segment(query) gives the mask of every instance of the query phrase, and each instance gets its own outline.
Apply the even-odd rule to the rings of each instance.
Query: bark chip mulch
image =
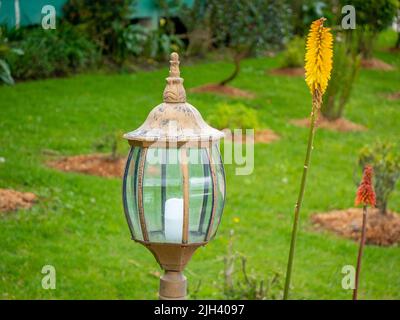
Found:
[[[30,192],[21,192],[11,189],[0,189],[0,212],[10,212],[15,211],[19,209],[28,209],[35,204],[37,200],[37,196]]]
[[[267,73],[275,75],[283,76],[294,77],[305,76],[305,71],[303,67],[293,68],[286,67],[284,68],[278,68],[270,70],[267,70]]]
[[[188,91],[198,93],[212,93],[224,95],[233,97],[246,98],[250,98],[250,99],[255,97],[255,94],[252,93],[248,91],[237,88],[232,87],[227,85],[223,86],[218,84],[208,84],[193,88],[192,88]]]
[[[47,164],[51,167],[61,171],[70,172],[75,172],[104,177],[110,178],[113,177],[122,177],[123,175],[126,160],[124,157],[120,157],[113,159],[109,155],[99,154],[91,154],[87,155],[80,155],[67,157],[63,157],[58,159],[49,161]]]
[[[362,222],[362,208],[351,208],[344,210],[336,210],[324,213],[314,214],[311,218],[312,223],[317,230],[326,230],[334,233],[340,236],[357,241],[360,241]],[[390,246],[400,243],[400,215],[393,212],[388,212],[384,215],[380,213],[378,209],[374,209],[368,208],[367,219],[367,224],[366,243],[369,244],[383,246]]]
[[[273,131],[269,129],[256,129],[254,132],[254,142],[257,143],[262,143],[267,144],[276,141],[280,139],[280,136]],[[244,134],[240,137],[235,137],[233,133],[228,129],[223,129],[223,131],[227,133],[226,134],[225,139],[229,141],[235,140],[234,141],[234,143],[246,143],[246,135]]]
[[[343,132],[347,132],[364,131],[367,129],[363,125],[357,124],[351,121],[344,118],[341,118],[331,121],[319,115],[317,122],[317,127],[334,131]],[[309,127],[310,123],[310,118],[305,118],[303,119],[294,119],[289,122],[295,125],[302,127]]]
[[[367,69],[376,70],[387,71],[391,71],[395,69],[393,66],[381,60],[374,58],[370,59],[363,59],[361,62],[361,64],[362,68]]]

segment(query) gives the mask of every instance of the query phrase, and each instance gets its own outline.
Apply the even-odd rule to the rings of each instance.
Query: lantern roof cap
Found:
[[[140,143],[163,142],[180,142],[213,141],[221,139],[224,135],[223,132],[211,127],[205,122],[200,113],[195,107],[186,102],[186,93],[183,84],[184,79],[180,77],[179,63],[179,55],[175,52],[170,55],[170,66],[169,75],[166,79],[167,83],[163,95],[163,102],[154,108],[150,113],[145,121],[139,128],[124,135],[124,138],[130,141]]]

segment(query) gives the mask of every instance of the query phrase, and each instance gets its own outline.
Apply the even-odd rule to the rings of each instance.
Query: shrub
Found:
[[[103,54],[114,56],[117,52],[120,45],[119,42],[119,31],[130,23],[130,11],[135,5],[135,1],[131,0],[110,0],[104,1],[82,0],[68,0],[64,6],[63,11],[65,19],[72,24],[76,25],[94,42],[98,45]]]
[[[303,38],[298,36],[295,36],[288,44],[283,54],[283,59],[281,65],[281,67],[286,68],[291,68],[302,67],[304,66],[305,46],[305,42]]]
[[[168,34],[163,28],[159,28],[156,30],[154,30],[149,33],[148,39],[145,50],[145,56],[157,60],[168,60],[170,55],[173,51],[180,52],[184,48],[184,44],[182,40],[177,35],[173,34]]]
[[[143,55],[146,49],[146,45],[148,44],[150,36],[150,30],[139,24],[134,24],[126,27],[119,26],[115,26],[115,29],[118,33],[117,37],[117,41],[118,45],[116,49],[115,55],[118,62],[124,61],[127,57],[129,55],[136,57]]]
[[[210,20],[211,30],[213,30],[215,39],[215,44],[219,46],[225,46],[230,49],[235,67],[231,75],[220,82],[220,85],[225,85],[236,77],[239,73],[241,60],[251,54],[261,52],[267,49],[274,49],[282,46],[289,32],[288,27],[289,11],[288,7],[284,1],[264,0],[249,1],[247,0],[210,0]]]
[[[334,48],[333,68],[330,82],[323,100],[323,104],[321,108],[321,112],[324,117],[329,120],[335,120],[342,117],[344,109],[350,97],[353,86],[359,72],[360,66],[360,56],[352,49],[352,45],[349,40],[338,39],[335,41]]]
[[[96,46],[68,25],[63,25],[55,30],[44,30],[40,28],[25,31],[22,39],[18,44],[24,52],[24,55],[18,56],[8,56],[7,59],[10,64],[12,72],[17,79],[36,79],[54,76],[61,76],[83,70],[94,65],[98,62],[98,55]]]
[[[373,145],[364,147],[360,152],[359,157],[359,165],[363,168],[367,165],[372,165],[374,172],[374,187],[376,195],[377,207],[382,214],[387,213],[387,205],[390,194],[394,191],[396,184],[400,177],[400,155],[397,148],[394,144],[386,142],[378,142]]]
[[[0,28],[0,82],[2,82],[9,85],[13,85],[14,84],[14,80],[11,74],[10,68],[6,60],[6,57],[10,55],[22,55],[23,53],[22,49],[11,47],[6,36],[5,37],[4,32],[2,28]]]
[[[251,109],[240,103],[232,104],[223,103],[218,105],[215,111],[207,120],[215,127],[221,129],[227,128],[231,130],[236,129],[252,129],[259,128],[259,122],[257,117],[257,113],[255,110]]]
[[[168,33],[164,26],[161,26],[155,30],[151,30],[139,24],[136,24],[125,27],[119,26],[114,28],[118,33],[117,37],[118,41],[118,46],[115,51],[114,56],[116,62],[121,63],[130,55],[136,57],[141,57],[164,61],[169,59],[170,54],[174,51],[180,52],[184,47],[184,43],[177,35]]]

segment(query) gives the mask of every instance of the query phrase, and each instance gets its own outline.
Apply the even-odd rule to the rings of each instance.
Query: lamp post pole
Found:
[[[159,296],[159,300],[185,300],[187,293],[187,280],[181,271],[170,271],[166,270],[164,274],[160,279]]]

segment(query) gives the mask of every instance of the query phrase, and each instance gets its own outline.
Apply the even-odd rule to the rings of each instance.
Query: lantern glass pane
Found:
[[[214,144],[212,151],[212,156],[216,172],[217,182],[217,201],[216,214],[214,219],[212,232],[211,237],[212,239],[216,233],[221,220],[222,213],[224,208],[226,191],[226,186],[224,169],[222,161],[220,152],[217,144]]]
[[[147,154],[144,173],[143,194],[145,219],[150,242],[182,243],[182,239],[183,207],[182,174],[178,155],[179,149],[175,148],[168,149],[158,148],[149,148]]]
[[[160,149],[152,148],[148,149],[144,165],[143,188],[143,204],[146,227],[150,241],[158,242],[162,241],[162,231],[163,225],[161,211],[161,198],[162,194],[161,190],[162,182],[161,168],[160,161],[157,160],[161,154]]]
[[[123,184],[123,198],[124,208],[129,227],[131,232],[132,238],[139,240],[143,240],[138,214],[137,199],[137,171],[140,155],[140,148],[136,148],[132,147],[129,153],[124,175]]]
[[[193,243],[200,242],[204,242],[210,218],[212,207],[212,182],[209,161],[206,150],[205,148],[199,149],[193,149],[189,149],[188,161],[189,169],[189,208],[190,212],[189,217],[189,242]]]

